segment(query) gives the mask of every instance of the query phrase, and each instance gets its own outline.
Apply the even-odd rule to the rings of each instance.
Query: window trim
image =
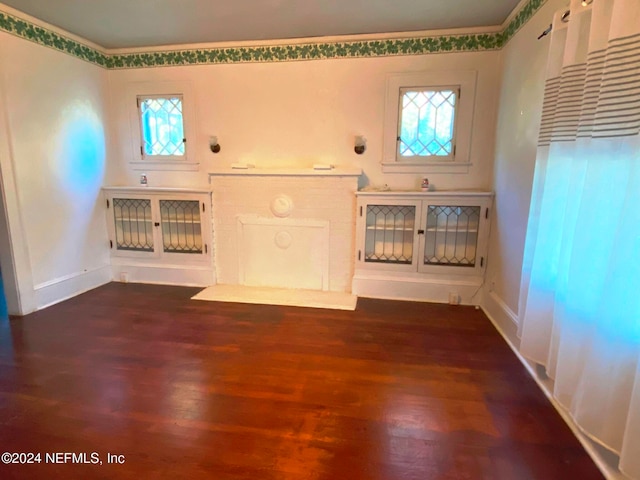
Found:
[[[128,85],[126,101],[129,112],[131,140],[131,159],[129,163],[133,171],[199,171],[199,164],[196,160],[195,153],[196,138],[195,103],[190,82],[148,82],[132,83]],[[147,156],[140,150],[143,145],[141,120],[138,99],[152,97],[170,97],[178,95],[182,97],[182,106],[184,137],[186,141],[184,156]]]
[[[477,71],[445,71],[441,72],[417,72],[388,75],[387,82],[384,119],[384,129],[382,169],[383,173],[468,173],[471,164],[470,157]],[[428,156],[417,160],[415,156],[405,160],[400,156],[397,141],[400,118],[401,89],[410,88],[429,90],[444,89],[453,87],[459,90],[453,139],[456,149],[455,154],[451,160],[443,160],[437,156]]]

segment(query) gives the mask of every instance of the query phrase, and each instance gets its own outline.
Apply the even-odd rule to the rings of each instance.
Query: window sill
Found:
[[[199,163],[184,161],[168,161],[147,160],[143,161],[133,161],[129,163],[134,171],[199,171]]]
[[[469,168],[472,164],[469,162],[423,162],[419,163],[397,162],[382,162],[382,169],[383,173],[418,173],[422,174],[435,173],[453,173],[464,174],[469,172]]]

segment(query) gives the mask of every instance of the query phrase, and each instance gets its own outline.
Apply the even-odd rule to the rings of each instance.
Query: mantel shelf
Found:
[[[340,168],[324,169],[302,168],[248,168],[236,169],[228,167],[226,168],[220,168],[209,172],[209,177],[222,176],[312,176],[316,177],[329,176],[352,176],[356,177],[362,174],[361,168]]]
[[[211,191],[210,187],[206,186],[202,187],[168,187],[146,186],[134,185],[136,186],[108,186],[102,187],[105,192],[120,193],[127,192],[132,193],[149,194],[156,193],[179,194],[194,193],[199,194],[206,193],[210,193]]]

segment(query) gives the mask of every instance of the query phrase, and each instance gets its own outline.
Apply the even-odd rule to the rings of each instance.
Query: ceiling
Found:
[[[501,25],[520,0],[234,0],[0,0],[7,5],[93,42],[108,49],[218,42],[232,42],[359,34],[394,33],[427,30],[497,26]]]

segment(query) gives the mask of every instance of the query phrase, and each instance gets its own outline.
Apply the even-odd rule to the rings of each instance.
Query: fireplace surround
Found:
[[[209,173],[213,197],[212,213],[216,277],[219,284],[285,288],[340,292],[350,292],[354,266],[353,256],[355,237],[355,194],[361,169],[273,169],[259,168],[237,169],[227,168]]]

